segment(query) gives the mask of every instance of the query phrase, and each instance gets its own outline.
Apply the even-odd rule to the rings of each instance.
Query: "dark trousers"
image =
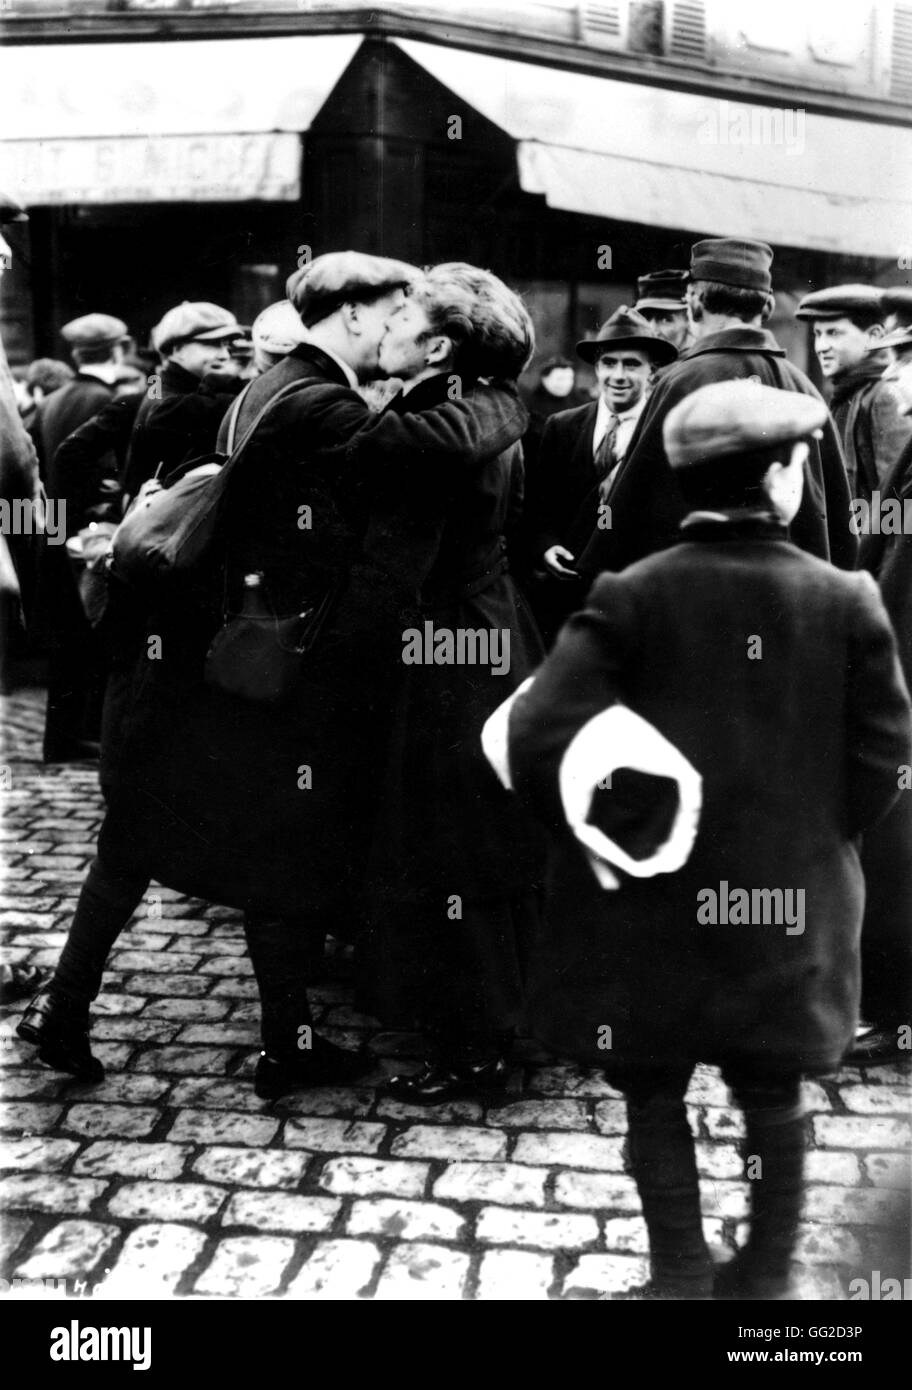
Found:
[[[83,741],[98,742],[100,738],[102,710],[107,669],[105,657],[96,635],[83,617],[78,627],[71,631],[55,630],[51,636],[48,657],[48,692],[43,754],[46,761],[62,760],[78,754],[78,745]]]
[[[659,1290],[672,1297],[704,1297],[711,1293],[713,1266],[703,1233],[696,1155],[684,1100],[693,1070],[693,1063],[672,1067],[629,1067],[610,1078],[625,1094],[627,1100],[629,1161],[642,1204],[649,1237],[652,1280]],[[744,1064],[723,1068],[723,1077],[745,1117],[746,1135],[743,1152],[751,1199],[751,1227],[748,1241],[737,1256],[739,1275],[746,1286],[773,1292],[786,1284],[801,1211],[805,1129],[800,1098],[800,1073],[769,1075]]]
[[[306,985],[322,952],[325,924],[273,919],[249,911],[245,916],[245,936],[261,998],[263,1046],[270,1054],[296,1056],[301,1027],[312,1023]],[[80,894],[72,923],[50,986],[86,1007],[97,996],[111,948],[142,901],[150,883],[147,874],[100,855],[92,862]]]

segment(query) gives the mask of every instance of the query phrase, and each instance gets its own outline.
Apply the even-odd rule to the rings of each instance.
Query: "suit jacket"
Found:
[[[573,540],[587,541],[595,518],[589,518],[588,501],[594,505],[599,480],[593,463],[593,441],[598,405],[594,402],[557,413],[545,421],[537,454],[527,461],[523,523],[524,547],[531,564],[539,564],[545,551],[555,544],[565,545],[573,552]]]
[[[509,758],[514,784],[554,831],[560,848],[547,944],[537,963],[528,1014],[531,1027],[549,1046],[595,1063],[752,1060],[786,1068],[827,1069],[837,1063],[853,1035],[859,995],[858,941],[865,889],[853,838],[884,814],[898,794],[897,767],[911,758],[912,718],[890,622],[870,575],[844,573],[789,544],[784,528],[760,517],[743,525],[703,523],[675,546],[632,565],[620,575],[601,575],[584,609],[568,622],[529,690],[518,695],[509,721]],[[675,872],[641,880],[625,876],[617,892],[602,892],[566,826],[558,787],[563,754],[579,729],[617,700],[647,720],[681,752],[703,779],[703,811],[690,859]],[[699,921],[705,889],[719,896],[730,889],[783,891],[781,922]],[[803,893],[803,931],[786,932],[789,889],[793,911]],[[599,1027],[612,1028],[612,1050],[599,1050]],[[762,659],[749,659],[751,638],[760,638]]]
[[[603,570],[619,571],[629,564],[677,542],[677,528],[688,510],[665,453],[661,430],[668,413],[683,397],[711,382],[753,377],[770,386],[820,397],[810,380],[786,359],[785,353],[768,330],[746,326],[719,331],[700,340],[662,374],[643,412],[610,494],[611,527],[594,531],[577,565],[590,578]],[[841,446],[832,420],[826,422],[821,441],[811,441],[802,505],[790,528],[791,539],[801,548],[840,567],[850,569],[856,562],[858,543],[850,528],[850,498]]]

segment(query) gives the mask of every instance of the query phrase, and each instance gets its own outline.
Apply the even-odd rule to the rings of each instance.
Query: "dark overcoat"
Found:
[[[897,795],[897,766],[908,761],[912,736],[909,701],[887,615],[870,575],[842,573],[787,542],[782,526],[759,519],[738,528],[724,522],[687,532],[694,538],[596,582],[584,611],[571,618],[528,692],[518,696],[509,725],[510,764],[516,786],[553,828],[562,845],[545,941],[531,991],[528,1025],[547,1045],[597,1065],[745,1061],[813,1071],[834,1067],[851,1039],[857,1016],[863,879],[853,838],[884,813]],[[567,744],[592,717],[618,700],[650,722],[686,757],[703,779],[703,812],[690,858],[678,872],[637,879],[625,875],[618,891],[602,891],[576,843],[565,838],[557,778]],[[801,901],[784,897],[779,926],[756,915],[753,925],[700,922],[709,912],[703,890],[728,898],[729,889],[803,891],[803,932],[786,931],[785,910]],[[749,642],[760,637],[762,659],[748,659]]]
[[[903,791],[885,818],[865,836],[861,852],[867,892],[862,939],[863,988],[861,1009],[866,1020],[889,1024],[912,1019],[912,792],[907,779]],[[906,682],[912,687],[912,531],[907,529],[896,535],[873,534],[862,541],[861,564],[876,576],[887,611],[893,623]],[[894,499],[912,510],[912,447],[908,443],[882,486],[882,502]],[[882,505],[882,519],[888,514]]]
[[[140,391],[110,401],[94,416],[75,429],[59,446],[56,457],[56,471],[68,499],[68,518],[75,533],[94,519],[115,519],[121,515],[121,488],[119,480],[123,470],[136,417],[144,398]]]
[[[372,502],[361,562],[356,566],[351,598],[372,632],[358,646],[370,658],[363,675],[380,699],[373,709],[374,749],[382,752],[374,771],[378,793],[364,898],[366,927],[359,953],[362,1005],[392,1026],[419,1026],[475,1038],[513,1029],[522,1015],[525,955],[537,929],[546,850],[543,833],[529,812],[503,789],[482,754],[480,732],[489,715],[541,660],[542,646],[531,612],[509,569],[509,544],[522,506],[522,451],[518,443],[495,455],[481,450],[455,475],[442,457],[429,456],[421,474],[387,487]],[[392,401],[389,413],[433,407],[446,398],[448,377],[439,375]],[[450,636],[456,644],[450,654],[435,645]]]
[[[109,857],[174,887],[224,903],[294,916],[340,906],[354,866],[365,852],[360,783],[369,755],[370,724],[363,716],[368,697],[357,631],[337,614],[306,664],[290,702],[276,709],[224,695],[203,683],[205,653],[222,619],[222,604],[235,608],[244,573],[262,571],[266,594],[277,615],[293,614],[332,587],[347,584],[360,543],[367,505],[358,488],[369,463],[373,483],[384,469],[405,474],[437,455],[457,464],[477,454],[485,437],[495,454],[522,433],[526,414],[516,401],[491,391],[487,415],[461,400],[425,414],[375,416],[347,384],[339,366],[316,348],[306,345],[256,380],[243,402],[238,428],[241,434],[272,394],[294,381],[303,387],[263,422],[231,483],[221,523],[223,565],[212,584],[191,597],[183,592],[159,606],[147,625],[147,648],[134,663],[125,713],[106,739],[103,772],[110,794],[101,848]]]
[[[540,662],[544,650],[531,612],[509,569],[506,536],[522,507],[522,450],[518,443],[493,457],[481,450],[473,463],[454,473],[430,457],[422,476],[387,488],[374,504],[365,539],[365,567],[359,567],[358,586],[377,591],[390,584],[400,597],[382,664],[390,677],[391,755],[384,770],[374,851],[377,874],[395,902],[424,901],[454,892],[468,898],[511,898],[542,877],[541,834],[500,785],[482,753],[479,734],[486,719]],[[466,655],[492,660],[435,662],[424,641],[429,629],[436,633],[479,632],[485,640],[465,646]],[[391,412],[431,409],[446,400],[447,377],[440,375],[392,401]],[[409,633],[420,635],[425,661],[417,665],[403,658],[418,651]]]
[[[682,399],[705,384],[732,379],[755,378],[762,384],[818,397],[819,393],[807,377],[786,359],[785,353],[768,330],[744,325],[705,336],[662,373],[645,408],[609,495],[611,527],[595,530],[578,564],[583,574],[593,577],[603,570],[621,571],[628,564],[676,543],[678,527],[688,509],[665,453],[661,429],[669,412]],[[850,527],[850,499],[841,446],[832,420],[826,421],[821,441],[811,440],[802,505],[790,528],[790,538],[801,548],[840,567],[854,568],[858,546]]]
[[[831,410],[844,450],[849,488],[852,498],[870,499],[874,489],[878,490],[912,436],[912,421],[900,414],[890,384],[882,380],[885,354],[874,353],[860,367],[840,375],[835,384],[831,401]]]
[[[40,556],[35,635],[48,646],[48,697],[44,745],[46,758],[73,756],[73,743],[98,739],[105,671],[104,654],[83,609],[75,573],[64,545],[46,545]],[[62,467],[61,446],[73,430],[90,420],[113,400],[113,389],[92,374],[77,372],[75,378],[49,395],[39,406],[35,429],[48,497],[65,508],[66,537],[74,536],[88,521],[84,478]]]
[[[95,415],[113,399],[113,387],[91,374],[77,371],[75,377],[45,398],[39,406],[33,431],[37,442],[42,471],[49,496],[61,496],[54,468],[55,455],[60,445],[70,433]]]

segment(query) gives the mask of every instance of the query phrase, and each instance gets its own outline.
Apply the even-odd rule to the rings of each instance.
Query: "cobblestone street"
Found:
[[[645,1234],[632,1179],[624,1172],[624,1103],[599,1075],[548,1058],[529,1045],[521,1046],[511,1094],[494,1106],[465,1101],[427,1110],[396,1103],[376,1089],[384,1076],[420,1055],[416,1037],[388,1032],[353,1010],[343,954],[313,991],[317,1027],[334,1042],[355,1046],[369,1036],[377,1070],[356,1089],[312,1089],[275,1104],[256,1100],[250,1081],[258,1043],[256,994],[238,913],[153,887],[149,901],[119,941],[94,1012],[93,1038],[108,1078],[97,1088],[76,1084],[36,1064],[34,1050],[14,1036],[21,1003],[0,1011],[0,1061],[3,1067],[2,1277],[102,1284],[105,1297],[169,1296],[410,1299],[593,1299],[615,1295],[645,1281]],[[903,1225],[910,1181],[909,1067],[854,1069],[804,1087],[814,1127],[797,1286],[804,1299],[846,1300],[852,1276],[904,1276]],[[39,759],[43,692],[20,692],[5,701],[9,779],[4,827],[3,959],[51,967],[56,960],[100,822],[101,804],[94,766],[44,766]],[[720,1252],[742,1240],[749,1193],[738,1148],[738,1125],[717,1072],[701,1068],[687,1097],[699,1144],[707,1235]]]

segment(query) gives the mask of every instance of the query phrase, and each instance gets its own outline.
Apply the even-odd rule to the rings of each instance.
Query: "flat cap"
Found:
[[[679,353],[674,346],[654,332],[650,323],[635,310],[623,305],[601,326],[595,339],[584,339],[576,344],[577,354],[587,363],[595,363],[602,354],[625,346],[647,352],[656,364],[665,365],[675,360]]]
[[[167,312],[153,329],[151,335],[152,346],[159,352],[165,352],[180,343],[193,340],[213,342],[243,336],[245,332],[231,312],[217,305],[206,302],[185,302]]]
[[[903,348],[912,345],[912,320],[903,323],[897,316],[893,316],[885,335],[874,342],[868,350],[873,354],[884,348]]]
[[[91,313],[70,321],[61,328],[61,335],[71,349],[88,348],[98,348],[115,344],[129,335],[127,325],[120,319],[109,315],[98,313]]]
[[[349,251],[325,253],[293,273],[286,282],[286,294],[306,327],[326,318],[347,302],[365,302],[411,284],[420,276],[417,268],[396,260]]]
[[[888,329],[912,323],[912,287],[895,287],[881,291],[881,304],[885,315],[891,316],[891,321],[888,325]]]
[[[305,339],[305,331],[299,315],[289,300],[285,299],[269,305],[255,318],[252,327],[252,335],[254,347],[276,355],[286,355]]]
[[[850,284],[826,288],[810,293],[801,299],[795,317],[802,320],[832,320],[858,313],[880,315],[884,313],[882,305],[882,291],[871,285],[859,284]]]
[[[23,222],[28,221],[27,213],[17,200],[10,195],[0,190],[0,225],[15,222]]]
[[[771,269],[773,254],[772,248],[764,242],[731,238],[703,239],[691,247],[690,280],[705,280],[733,286],[769,292],[772,286]]]
[[[748,378],[715,383],[699,388],[679,402],[668,414],[663,425],[664,446],[671,468],[679,469],[704,464],[720,458],[732,457],[734,463],[738,455],[806,438],[826,422],[827,409],[822,399],[800,393],[772,388]]]
[[[653,309],[671,311],[682,311],[686,309],[685,293],[689,278],[689,271],[673,269],[653,272],[638,277],[636,310]]]

